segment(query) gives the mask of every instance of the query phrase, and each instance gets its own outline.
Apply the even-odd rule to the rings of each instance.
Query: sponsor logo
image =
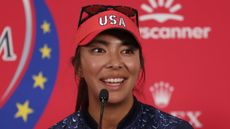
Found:
[[[169,104],[172,97],[172,93],[174,92],[175,88],[170,84],[167,82],[161,81],[153,84],[149,89],[152,95],[155,105],[161,109],[166,108]],[[177,110],[179,111],[169,111],[170,114],[186,120],[194,127],[197,128],[202,128],[203,126],[200,119],[199,119],[202,114],[202,112],[200,111],[190,111],[192,110],[187,111],[181,110]]]
[[[140,17],[140,21],[154,20],[160,23],[163,23],[169,20],[183,21],[184,19],[184,17],[182,15],[174,14],[182,8],[181,4],[177,4],[173,5],[173,0],[167,0],[165,3],[163,0],[159,0],[157,3],[155,0],[149,0],[149,4],[151,5],[143,4],[141,5],[141,9],[148,13],[149,14],[145,14],[141,16]],[[153,13],[159,8],[164,8],[169,12],[159,12]]]
[[[140,27],[140,31],[142,39],[197,39],[195,40],[204,39],[208,39],[211,31],[212,30],[210,26],[187,25],[183,26],[176,26],[176,23],[172,26],[167,26],[167,22],[183,22],[186,18],[182,15],[178,14],[175,14],[182,9],[182,5],[178,3],[174,4],[174,0],[165,0],[167,1],[161,0],[157,0],[159,1],[153,0],[149,0],[149,4],[143,3],[140,8],[147,14],[140,15],[140,21],[142,22],[151,21],[156,22],[160,25],[158,26],[154,23],[154,27],[144,26]]]
[[[172,92],[174,91],[174,87],[172,85],[171,87],[169,83],[166,83],[162,81],[158,83],[154,83],[154,85],[152,86],[150,86],[150,90],[152,94],[155,104],[156,105],[161,108],[163,108],[167,106],[168,106],[169,103],[171,98]]]

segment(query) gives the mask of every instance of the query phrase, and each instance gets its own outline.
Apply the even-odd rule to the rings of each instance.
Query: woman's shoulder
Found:
[[[68,128],[83,129],[88,129],[87,126],[86,128],[83,120],[81,116],[81,112],[79,111],[76,112],[68,116],[62,120],[51,127],[49,128],[52,129],[68,129],[66,128],[70,129]]]
[[[141,103],[141,111],[138,122],[139,121],[141,121],[141,124],[146,125],[146,127],[153,127],[161,129],[161,128],[168,129],[174,128],[175,129],[193,129],[193,127],[187,122],[181,119],[171,115],[165,112],[161,111],[157,109],[152,106]]]

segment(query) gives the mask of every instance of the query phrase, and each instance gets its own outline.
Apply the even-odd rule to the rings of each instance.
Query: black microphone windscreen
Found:
[[[107,89],[103,89],[100,91],[99,98],[102,103],[103,101],[106,102],[108,101],[109,95],[108,90]]]

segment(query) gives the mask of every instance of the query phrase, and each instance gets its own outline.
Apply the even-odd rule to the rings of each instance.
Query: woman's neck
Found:
[[[128,113],[132,107],[134,100],[132,96],[131,98],[127,99],[127,100],[120,103],[113,104],[109,103],[107,103],[104,109],[104,113],[102,123],[102,129],[116,129],[119,123]],[[100,103],[90,103],[89,106],[88,111],[89,113],[97,123],[99,123],[100,111]]]

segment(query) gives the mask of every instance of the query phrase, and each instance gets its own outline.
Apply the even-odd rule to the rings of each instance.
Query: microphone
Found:
[[[99,94],[99,99],[101,103],[100,104],[100,117],[99,122],[98,129],[102,129],[102,120],[104,111],[104,107],[108,100],[109,96],[108,90],[106,89],[102,89]]]

